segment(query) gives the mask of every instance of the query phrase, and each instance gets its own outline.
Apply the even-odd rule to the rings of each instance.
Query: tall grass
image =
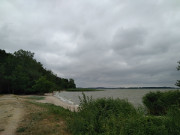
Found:
[[[168,111],[168,114],[164,116],[159,116],[145,115],[141,110],[143,109],[137,109],[131,104],[128,101],[119,99],[105,98],[94,100],[90,97],[86,97],[84,94],[83,97],[80,101],[80,103],[79,112],[74,112],[72,116],[68,121],[68,127],[71,132],[75,135],[174,135],[179,133],[180,131],[180,126],[179,122],[180,112],[178,109],[173,109]]]

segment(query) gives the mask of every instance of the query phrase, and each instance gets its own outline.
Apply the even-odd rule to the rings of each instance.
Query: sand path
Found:
[[[0,135],[14,135],[18,126],[18,123],[22,120],[24,112],[23,107],[23,103],[22,105],[21,100],[18,96],[12,95],[2,95],[4,96],[0,96]]]

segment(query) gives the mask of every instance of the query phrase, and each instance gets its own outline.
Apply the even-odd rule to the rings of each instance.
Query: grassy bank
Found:
[[[145,116],[146,112],[144,108],[136,108],[131,104],[125,100],[106,98],[101,99],[93,100],[89,98],[84,95],[84,97],[81,101],[79,112],[75,113],[68,125],[69,130],[75,135],[87,134],[88,135],[144,135],[175,135],[180,134],[180,121],[179,123],[180,115],[180,110],[176,108],[172,108],[168,111],[166,115],[158,116],[150,115],[146,115]]]
[[[24,120],[22,120],[16,132],[16,135],[71,135],[71,133],[67,131],[67,126],[66,122],[69,117],[71,113],[70,111],[62,108],[63,107],[58,107],[54,105],[50,104],[46,104],[34,102],[37,100],[42,99],[42,97],[34,96],[30,97],[29,96],[25,102],[24,101],[25,107],[25,112]]]
[[[71,112],[68,110],[61,108],[63,107],[58,107],[51,104],[46,104],[31,102],[26,103],[33,108],[27,112],[32,112],[28,116],[24,122],[17,131],[18,135],[25,135],[30,134],[39,135],[43,134],[44,135],[59,134],[90,135],[176,135],[180,134],[180,110],[176,106],[172,106],[167,110],[165,114],[157,116],[148,113],[144,107],[136,108],[126,100],[107,98],[103,98],[95,100],[89,97],[86,97],[83,93],[83,97],[80,101],[80,106],[78,112]]]

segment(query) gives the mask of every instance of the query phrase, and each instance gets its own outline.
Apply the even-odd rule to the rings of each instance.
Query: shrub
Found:
[[[175,106],[180,107],[179,104],[180,106],[180,91],[178,90],[174,91],[170,91],[164,92],[157,91],[159,92],[151,92],[147,94],[143,97],[143,102],[144,104],[147,108],[150,114],[157,115],[166,114],[168,110],[171,106]]]
[[[180,116],[178,112],[173,109],[170,111],[168,111],[168,114],[164,116],[147,116],[142,113],[142,109],[138,109],[140,110],[139,112],[137,108],[136,110],[133,105],[129,103],[125,100],[108,98],[103,98],[95,100],[94,100],[90,97],[86,97],[83,93],[83,97],[84,98],[80,99],[80,103],[79,112],[73,112],[73,116],[69,118],[68,123],[68,129],[75,135],[171,135],[175,135],[175,134],[180,132],[179,123],[178,121]]]
[[[122,128],[121,126],[121,135],[168,135],[168,132],[165,126],[164,122],[164,118],[151,116],[140,116],[138,117],[137,117],[126,119],[126,121],[124,121],[124,124]]]
[[[109,98],[105,98],[94,100],[92,100],[92,98],[87,97],[83,95],[84,98],[80,100],[80,104],[79,111],[80,112],[74,113],[74,117],[69,122],[69,128],[75,135],[81,134],[85,135],[86,134],[92,135],[101,134],[119,134],[120,132],[121,125],[123,124],[124,119],[129,119],[127,118],[132,117],[137,114],[137,112],[135,108],[129,103],[125,100],[115,99]]]
[[[166,129],[168,130],[168,134],[171,135],[180,135],[180,112],[179,108],[175,107],[177,106],[172,106],[168,111],[166,115],[166,119],[167,117],[166,121],[165,126],[166,124]]]

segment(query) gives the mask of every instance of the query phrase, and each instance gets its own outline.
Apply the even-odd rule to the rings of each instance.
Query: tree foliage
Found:
[[[19,50],[17,51],[12,54],[11,53],[7,53],[3,50],[0,49],[0,93],[12,93],[19,94],[40,93],[49,92],[53,89],[57,89],[55,90],[70,88],[75,88],[76,86],[73,79],[69,79],[61,78],[56,75],[51,71],[44,68],[42,64],[34,59],[34,53],[30,52],[31,51]]]
[[[39,93],[46,93],[52,91],[53,91],[53,89],[55,85],[55,84],[49,81],[44,77],[43,76],[41,77],[37,80],[35,81],[35,85],[33,85],[33,88],[34,92]]]

